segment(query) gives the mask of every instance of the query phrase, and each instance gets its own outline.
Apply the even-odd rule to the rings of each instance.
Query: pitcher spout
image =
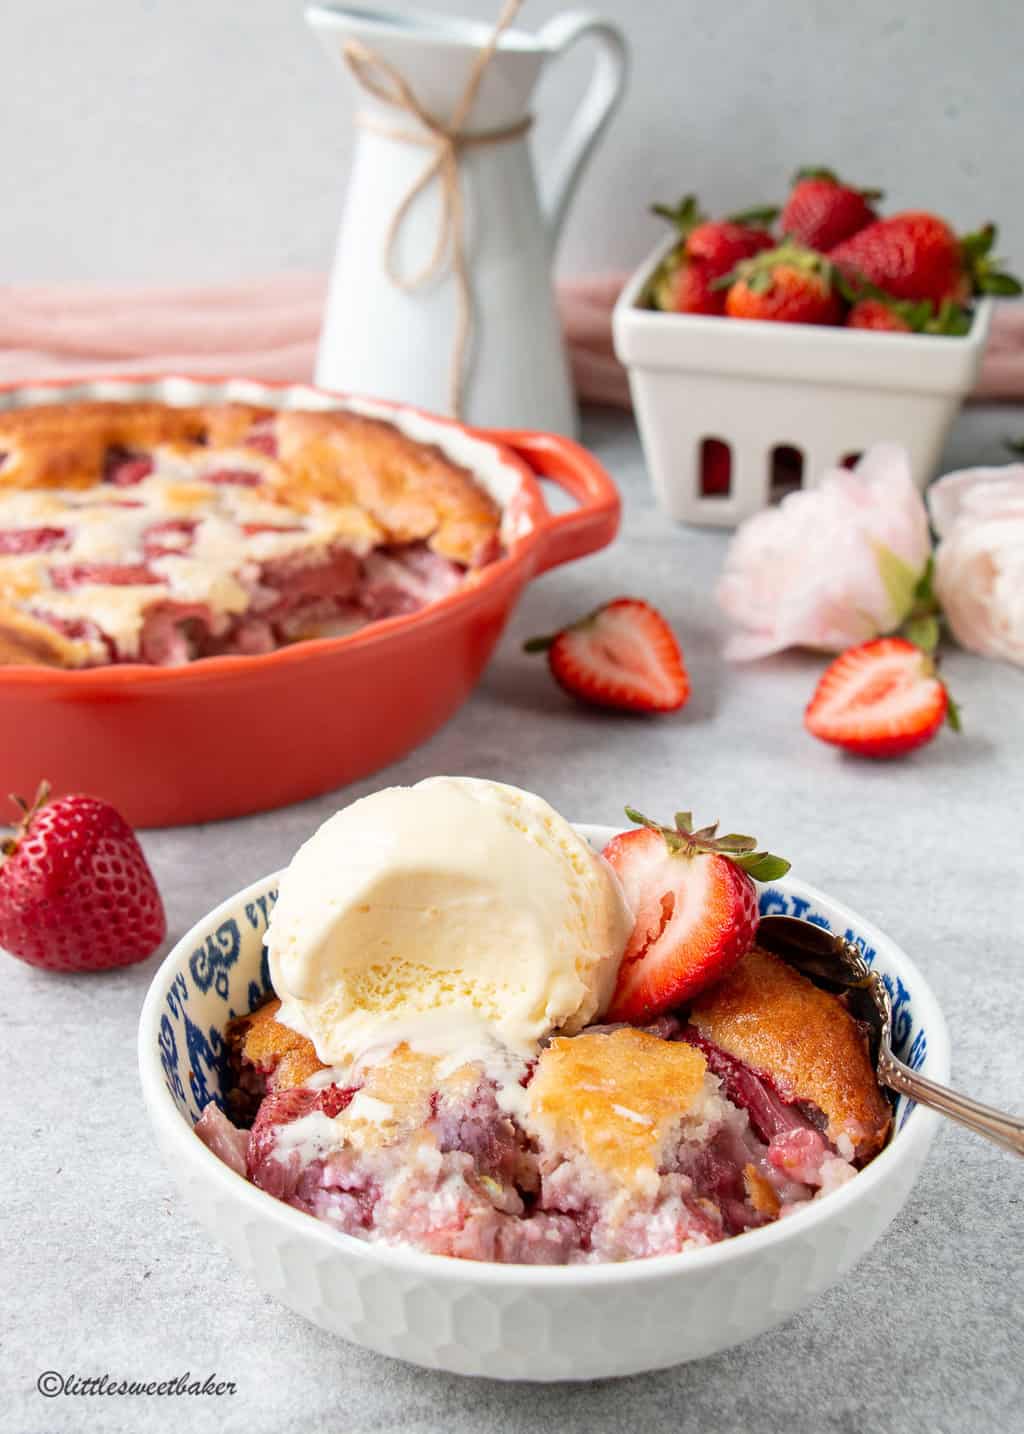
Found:
[[[315,4],[307,6],[305,17],[331,59],[348,73],[344,47],[351,40],[405,77],[423,109],[443,123],[453,115],[461,99],[475,61],[492,36],[493,25],[402,6]],[[548,52],[545,44],[528,32],[510,27],[501,34],[463,128],[467,133],[512,127],[528,118],[531,96]],[[360,106],[365,108],[366,96],[360,91]]]

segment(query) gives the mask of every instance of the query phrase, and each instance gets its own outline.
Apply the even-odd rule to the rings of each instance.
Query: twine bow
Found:
[[[384,238],[383,257],[385,271],[393,284],[409,293],[436,277],[448,257],[455,281],[457,308],[456,328],[449,368],[449,406],[453,417],[461,418],[466,353],[473,326],[473,299],[465,252],[464,207],[460,176],[460,155],[467,149],[511,141],[526,133],[532,122],[529,117],[503,128],[472,134],[462,132],[477,96],[483,77],[503,34],[521,8],[522,0],[506,0],[487,44],[477,54],[463,93],[447,123],[425,110],[399,71],[359,41],[347,40],[343,50],[344,59],[359,86],[385,104],[412,117],[421,129],[394,128],[363,114],[356,116],[359,125],[393,139],[430,148],[434,151],[425,168],[401,200],[390,221]],[[441,215],[433,251],[420,269],[409,276],[399,273],[394,252],[398,234],[415,200],[437,178],[441,187]]]

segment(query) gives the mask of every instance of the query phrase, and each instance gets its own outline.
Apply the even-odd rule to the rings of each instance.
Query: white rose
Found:
[[[935,555],[934,588],[954,636],[965,647],[980,654],[1024,665],[1024,463],[995,468],[982,468],[953,473],[939,480],[928,493],[929,510],[941,541]]]

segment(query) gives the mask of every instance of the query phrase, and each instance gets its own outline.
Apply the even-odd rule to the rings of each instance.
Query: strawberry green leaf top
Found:
[[[677,229],[684,239],[692,230],[705,221],[707,216],[701,212],[697,195],[690,194],[684,196],[674,205],[656,203],[651,206],[651,212],[659,217],[664,218]]]
[[[692,814],[684,811],[675,814],[675,827],[669,827],[659,824],[628,805],[624,811],[631,822],[661,835],[671,853],[685,857],[700,855],[719,855],[725,857],[755,880],[763,882],[779,879],[790,870],[790,862],[765,850],[757,850],[756,838],[734,833],[718,836],[718,821],[697,830],[693,829]]]

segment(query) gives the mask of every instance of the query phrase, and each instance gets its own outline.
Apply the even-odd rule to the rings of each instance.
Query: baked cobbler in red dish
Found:
[[[0,662],[74,668],[126,662],[174,665],[217,654],[259,654],[304,638],[346,634],[378,619],[415,611],[452,591],[500,552],[500,508],[471,475],[435,447],[415,441],[388,422],[346,410],[279,412],[236,404],[176,407],[154,402],[81,402],[21,408],[0,414]]]

